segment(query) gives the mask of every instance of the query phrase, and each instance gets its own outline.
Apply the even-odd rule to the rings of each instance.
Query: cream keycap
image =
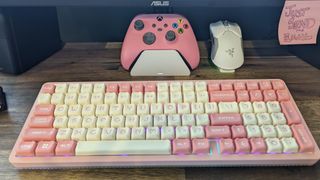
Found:
[[[218,105],[219,109],[219,113],[237,113],[239,112],[239,108],[237,102],[219,102]]]
[[[181,83],[179,82],[171,82],[170,85],[170,91],[173,92],[181,92]]]
[[[175,103],[167,103],[165,104],[164,105],[164,114],[176,114],[177,112],[177,108]]]
[[[121,115],[122,115],[123,107],[123,105],[121,104],[112,104],[110,105],[109,114],[110,116]]]
[[[146,136],[145,138],[146,134],[145,136],[145,129],[142,127],[134,127],[133,129],[132,127],[131,134],[131,139],[134,140],[145,140]]]
[[[118,128],[120,127],[124,127],[125,125],[125,117],[121,115],[116,115],[118,116],[112,116],[111,121],[111,127]]]
[[[116,138],[116,128],[110,127],[112,128],[103,128],[101,134],[101,140],[115,140]]]
[[[186,103],[191,103],[196,102],[195,92],[193,91],[187,91],[183,92],[183,101]]]
[[[193,114],[184,114],[181,116],[182,122],[182,126],[194,126],[195,124],[195,118]]]
[[[261,132],[259,126],[255,125],[248,125],[247,127],[246,125],[247,137],[250,138],[256,138],[261,137]]]
[[[212,102],[208,103],[205,103],[204,107],[205,105],[205,113],[209,114],[212,113],[218,113],[218,106],[216,102]]]
[[[172,126],[174,127],[181,126],[181,120],[180,115],[176,114],[170,114],[170,116],[169,114],[167,118],[168,120],[168,126]]]
[[[196,81],[195,84],[195,89],[197,92],[200,91],[207,91],[207,85],[205,81]]]
[[[79,93],[80,91],[80,84],[78,83],[71,83],[73,84],[69,84],[68,91],[68,93]]]
[[[160,131],[158,127],[148,127],[146,131],[146,139],[149,140],[156,140],[160,139]]]
[[[158,92],[157,97],[157,102],[160,103],[169,103],[169,93],[167,92]]]
[[[87,83],[83,83],[85,84],[81,84],[81,88],[80,92],[83,93],[92,93],[93,89],[93,84]]]
[[[134,127],[138,127],[139,125],[139,117],[136,115],[129,115],[125,117],[125,127],[133,128]]]
[[[274,127],[275,126],[269,125],[262,125],[261,128],[262,136],[265,138],[275,138],[277,137],[277,133]]]
[[[190,91],[194,91],[194,83],[191,81],[187,81],[183,82],[182,86],[183,92]]]
[[[91,94],[90,93],[86,93],[82,92],[84,93],[79,93],[78,98],[78,104],[85,105],[86,104],[90,104],[91,98]]]
[[[265,141],[266,141],[267,149],[267,153],[282,153],[282,145],[279,139],[277,138],[266,138]]]
[[[113,104],[117,103],[117,94],[115,93],[106,93],[104,99],[105,104]]]
[[[71,138],[72,133],[72,129],[70,128],[61,128],[59,129],[58,130],[58,131],[56,135],[56,139],[57,141],[70,140]]]
[[[142,127],[152,127],[153,125],[153,117],[150,115],[141,115],[139,121],[139,126]]]
[[[198,91],[197,93],[196,91],[196,96],[197,102],[207,103],[209,100],[209,96],[207,92],[205,91]]]
[[[127,92],[120,92],[118,95],[118,103],[121,104],[129,104],[130,102],[130,94]]]
[[[292,137],[292,132],[289,126],[287,125],[277,125],[276,128],[277,133],[279,138],[283,138],[288,137],[286,138]]]
[[[179,91],[173,91],[171,92],[170,93],[170,102],[173,103],[182,103],[183,98],[182,97],[182,93]]]
[[[68,120],[68,127],[71,128],[81,128],[82,126],[82,117],[80,116],[70,116]]]
[[[94,116],[95,114],[95,105],[91,104],[85,104],[84,106],[83,104],[82,111],[82,116]]]
[[[190,138],[189,131],[189,130],[188,126],[178,126],[180,127],[176,127],[176,138],[179,139],[183,139]]]
[[[143,103],[143,93],[141,92],[133,92],[131,95],[131,103],[135,104],[139,104]]]
[[[191,106],[191,110],[192,114],[200,114],[204,113],[204,107],[203,103],[192,103]]]
[[[253,112],[253,108],[251,102],[240,102],[239,105],[240,113],[252,113]]]
[[[78,104],[74,105],[70,105],[68,109],[68,116],[80,116],[82,111],[82,106]]]
[[[262,101],[256,102],[257,101],[253,102],[253,108],[255,113],[260,113],[267,112],[267,108],[266,107],[265,102],[260,102]]]
[[[188,103],[180,103],[177,105],[178,109],[178,114],[189,114],[191,112],[190,109],[190,104]]]
[[[107,104],[100,104],[96,105],[96,107],[95,112],[96,116],[103,116],[108,115],[109,109],[109,105]]]
[[[123,107],[123,115],[135,115],[136,113],[136,104],[124,104]]]
[[[87,129],[85,128],[77,128],[73,129],[71,137],[72,140],[79,141],[85,141],[86,139],[86,135]]]
[[[131,129],[127,127],[122,127],[117,129],[116,138],[118,140],[130,140],[131,134]]]
[[[55,106],[54,115],[57,116],[67,116],[68,110],[68,106],[66,105],[57,105]]]
[[[96,123],[96,127],[101,128],[110,127],[111,125],[111,120],[110,116],[98,116],[97,119]]]
[[[101,136],[101,128],[88,128],[86,136],[86,140],[89,141],[96,141],[100,140]]]
[[[137,115],[145,115],[149,114],[149,104],[138,104],[137,107]]]
[[[196,117],[196,125],[199,126],[205,126],[210,124],[208,123],[210,123],[208,114],[197,114]]]
[[[145,92],[144,97],[144,103],[156,103],[156,98],[157,100],[156,93],[154,92]]]
[[[55,117],[53,125],[54,128],[64,128],[68,127],[68,117],[66,116],[59,116]]]
[[[161,130],[161,139],[164,140],[171,140],[175,138],[175,133],[174,128],[169,126],[170,127],[162,127]]]
[[[153,125],[157,127],[162,127],[167,126],[167,122],[166,115],[160,114],[162,115],[154,115],[154,120]]]
[[[93,92],[96,93],[105,93],[105,84],[103,83],[95,83],[94,86]]]
[[[100,93],[102,92],[98,93],[93,93],[91,97],[91,104],[95,104],[96,105],[105,103],[104,102],[104,93]]]
[[[291,137],[289,138],[282,138],[281,141],[283,148],[283,152],[286,153],[297,153],[299,148],[299,147],[295,139]]]
[[[259,125],[268,125],[272,124],[272,121],[270,115],[267,113],[257,113],[256,115],[258,122]]]
[[[271,115],[272,121],[274,125],[286,124],[286,122],[287,122],[285,117],[283,113],[271,113]]]
[[[152,115],[159,114],[163,114],[163,105],[160,103],[152,103],[150,107],[150,112]]]
[[[64,104],[64,97],[65,97],[64,93],[54,93],[53,95],[52,93],[51,100],[51,104],[57,105],[60,104]]]
[[[82,122],[82,127],[87,128],[92,128],[96,127],[96,117],[94,116],[84,116]]]
[[[78,94],[76,93],[67,93],[65,96],[64,103],[68,105],[70,105],[77,104],[78,102]]]
[[[122,140],[120,141],[79,141],[75,150],[75,152],[76,156],[80,156],[85,155],[83,156],[92,155],[120,155],[124,154],[135,155],[148,155],[148,154],[152,155],[159,154],[170,155],[171,153],[171,144],[169,140],[150,140],[146,141],[144,140]]]
[[[60,84],[56,84],[55,91],[55,93],[66,93],[68,88],[68,85],[65,83],[58,83]]]
[[[204,138],[205,136],[204,130],[202,126],[191,126],[190,129],[191,138],[193,139],[200,138]]]
[[[256,117],[254,113],[243,113],[242,116],[243,121],[244,125],[257,125],[257,121]]]
[[[169,90],[168,87],[168,83],[166,82],[161,82],[157,83],[157,92],[167,92]]]
[[[47,93],[39,93],[38,97],[37,98],[37,104],[50,104],[51,102],[51,94]]]
[[[275,101],[270,101],[265,104],[267,104],[267,108],[269,113],[281,112],[281,108],[279,102]]]

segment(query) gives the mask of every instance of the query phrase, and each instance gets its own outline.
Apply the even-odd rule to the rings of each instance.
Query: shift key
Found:
[[[57,133],[57,130],[54,128],[28,128],[30,129],[26,129],[25,134],[24,132],[23,139],[26,141],[54,141]]]

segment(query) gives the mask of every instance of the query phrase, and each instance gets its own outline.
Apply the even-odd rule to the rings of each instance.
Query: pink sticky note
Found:
[[[279,24],[278,35],[279,40],[281,45],[302,44],[316,44],[318,29],[319,31],[320,17],[320,0],[286,0],[281,16]]]

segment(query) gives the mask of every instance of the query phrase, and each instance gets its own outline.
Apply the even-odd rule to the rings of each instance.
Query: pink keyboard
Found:
[[[9,160],[16,168],[52,168],[75,167],[129,167],[152,166],[254,166],[277,165],[313,165],[320,159],[320,151],[283,80],[276,80],[263,79],[261,80],[220,80],[172,81],[86,82],[57,82],[47,83],[43,85],[12,151]]]

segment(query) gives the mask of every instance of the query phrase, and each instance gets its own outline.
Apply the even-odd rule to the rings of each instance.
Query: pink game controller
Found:
[[[165,61],[174,57],[170,55],[171,49],[181,56],[181,60],[189,70],[195,69],[198,65],[200,60],[198,44],[190,24],[186,18],[177,14],[142,14],[136,16],[131,22],[127,32],[122,46],[121,57],[121,63],[125,70],[131,70],[136,65],[142,55],[148,59],[143,64],[152,64],[163,63],[166,68],[177,68],[173,61]],[[144,54],[144,51],[148,51],[149,52]],[[164,56],[160,58],[156,56]],[[166,57],[166,52],[169,55]],[[148,69],[148,66],[143,68]],[[155,56],[148,56],[152,54]]]

